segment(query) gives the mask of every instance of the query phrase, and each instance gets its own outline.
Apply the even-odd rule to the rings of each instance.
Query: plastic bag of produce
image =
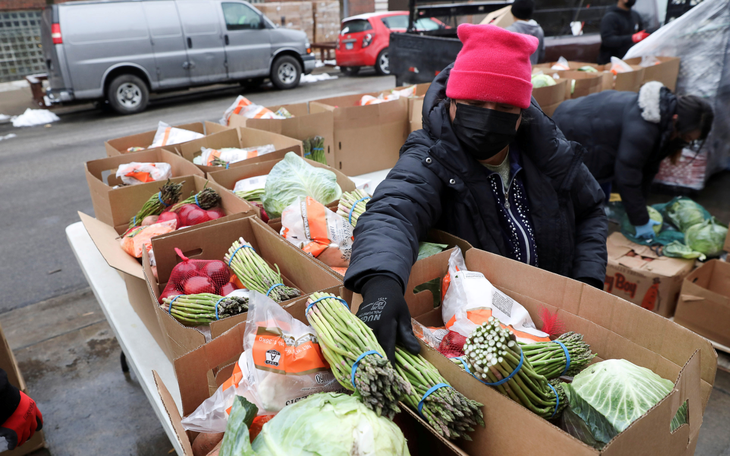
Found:
[[[326,205],[339,199],[342,193],[335,174],[329,170],[315,167],[307,163],[304,159],[292,152],[288,152],[284,159],[274,166],[267,177],[263,201],[264,207],[269,217],[279,217],[286,208],[295,202],[297,198],[303,198],[310,196],[321,203]]]
[[[265,190],[265,186],[267,175],[255,176],[237,181],[234,187],[233,191],[236,195],[245,200],[250,201],[260,202]]]
[[[148,148],[156,148],[190,141],[204,137],[204,135],[196,132],[172,127],[164,122],[160,121],[153,142]]]
[[[131,163],[120,165],[116,173],[116,177],[122,180],[123,184],[133,185],[150,182],[170,179],[172,176],[171,165],[167,163],[149,163],[131,162]]]
[[[562,70],[570,70],[569,61],[568,63],[567,59],[561,56],[558,60],[551,68],[551,70],[561,71]]]
[[[245,97],[239,95],[231,106],[225,110],[223,117],[219,121],[220,125],[228,126],[229,124],[230,116],[234,114],[241,115],[248,118],[267,119],[283,119],[287,117],[279,115],[264,107],[253,103]]]
[[[183,261],[179,263],[173,268],[166,286],[160,296],[158,303],[162,304],[164,298],[180,295],[207,293],[225,296],[235,289],[240,288],[236,285],[237,279],[224,262],[220,260],[192,260],[184,256],[180,249],[175,248],[175,252]]]
[[[132,228],[125,233],[120,241],[122,249],[130,255],[136,258],[141,258],[143,250],[146,244],[150,243],[152,237],[175,231],[177,224],[175,220],[171,220]]]
[[[717,223],[713,217],[699,224],[696,224],[688,228],[685,233],[685,244],[694,251],[705,255],[709,257],[717,256],[722,252],[724,243],[728,232],[727,227]]]
[[[616,57],[611,57],[611,66],[610,70],[613,75],[617,75],[618,73],[622,73],[634,71],[634,69],[628,64],[622,60]]]
[[[311,197],[297,198],[296,202],[285,209],[281,218],[282,224],[281,235],[290,242],[331,267],[347,267],[351,258],[353,239],[353,227],[344,219]]]
[[[443,281],[442,292],[444,293],[442,311],[442,316],[447,328],[460,334],[465,337],[469,337],[476,328],[487,321],[492,315],[501,321],[502,326],[514,333],[518,341],[528,343],[539,341],[549,341],[549,335],[541,331],[537,330],[527,310],[521,305],[492,285],[482,273],[467,270],[461,250],[457,246],[450,257],[448,272]]]
[[[273,144],[264,145],[245,148],[223,148],[219,149],[201,148],[201,155],[194,158],[194,163],[198,165],[209,166],[227,166],[234,163],[275,152],[276,148]]]

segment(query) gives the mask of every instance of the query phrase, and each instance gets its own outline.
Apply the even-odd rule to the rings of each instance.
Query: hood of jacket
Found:
[[[662,151],[667,143],[674,129],[672,118],[677,109],[677,100],[675,95],[661,83],[656,81],[650,81],[642,86],[639,92],[637,102],[641,111],[641,116],[645,121],[658,124],[661,132],[661,136],[657,150]]]

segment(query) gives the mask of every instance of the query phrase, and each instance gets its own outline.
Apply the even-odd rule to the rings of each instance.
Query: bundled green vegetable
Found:
[[[380,345],[371,330],[344,305],[344,301],[329,293],[315,293],[310,296],[306,313],[308,321],[317,333],[322,351],[339,383],[348,390],[355,391],[365,405],[379,415],[392,419],[399,411],[398,402],[404,395],[411,394],[410,384],[399,375],[385,356],[385,352]]]
[[[558,378],[565,375],[573,376],[580,372],[596,355],[592,353],[589,345],[583,339],[583,335],[573,332],[568,332],[563,334],[554,341],[546,342],[539,342],[521,345],[521,349],[536,373],[550,379]]]
[[[446,438],[454,440],[461,437],[467,440],[472,440],[467,433],[473,432],[476,425],[484,426],[483,414],[481,410],[482,404],[469,399],[449,385],[434,366],[419,355],[414,355],[396,346],[396,371],[411,384],[411,393],[405,396],[404,402],[419,413],[432,427],[437,433]]]
[[[162,308],[176,319],[182,323],[193,326],[200,325],[207,325],[214,321],[242,313],[248,311],[248,299],[241,297],[223,297],[215,294],[207,293],[199,293],[201,294],[181,295],[164,298]]]
[[[690,227],[701,223],[705,221],[705,214],[703,208],[689,198],[679,197],[671,204],[666,207],[666,214],[669,219],[681,232],[685,233]]]
[[[305,158],[318,162],[318,163],[327,164],[326,158],[324,150],[324,138],[320,136],[313,136],[315,137],[308,138],[303,141],[304,154]]]
[[[365,212],[367,203],[371,197],[364,191],[359,189],[353,190],[355,191],[343,193],[340,199],[338,207],[337,214],[348,220],[351,225],[355,227],[360,216]]]
[[[559,416],[566,404],[563,384],[556,381],[551,383],[543,376],[537,373],[514,339],[514,335],[508,330],[501,327],[498,319],[490,317],[488,321],[478,327],[466,341],[464,348],[466,368],[476,378],[519,403],[543,418],[550,419]],[[455,362],[465,363],[458,358],[451,358]]]
[[[624,359],[611,359],[594,364],[575,376],[571,384],[563,384],[569,403],[569,407],[562,416],[563,429],[590,445],[599,449],[643,415],[671,392],[674,386],[672,382],[662,378],[650,370],[633,364]],[[687,405],[683,404],[670,424],[670,429],[673,433],[680,425],[687,422]]]
[[[176,203],[180,199],[183,183],[177,184],[169,180],[161,187],[159,192],[150,197],[144,204],[138,213],[130,219],[129,229],[141,225],[142,221],[148,216],[155,215],[159,215],[168,207]]]
[[[685,244],[692,250],[708,256],[715,256],[722,252],[724,243],[728,232],[728,228],[720,224],[713,217],[703,222],[695,225],[688,228],[685,233]]]
[[[261,203],[265,190],[264,188],[258,188],[247,191],[238,191],[234,192],[236,196],[247,201],[252,202],[257,202]]]
[[[206,210],[218,206],[221,200],[220,195],[214,190],[207,187],[207,181],[206,186],[201,191],[174,205],[170,210],[174,212],[181,208],[184,204],[196,204],[202,209]]]
[[[241,282],[247,289],[261,293],[279,303],[298,297],[301,293],[297,289],[284,285],[278,266],[276,271],[269,267],[265,260],[257,254],[253,247],[242,238],[233,242],[225,256],[225,260]]]

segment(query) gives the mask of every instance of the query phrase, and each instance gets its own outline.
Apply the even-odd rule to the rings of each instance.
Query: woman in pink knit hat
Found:
[[[411,351],[418,352],[418,344],[412,333],[409,313],[403,296],[411,268],[417,257],[420,240],[425,240],[429,228],[438,228],[466,240],[473,246],[601,288],[605,277],[607,222],[603,209],[603,194],[598,184],[581,161],[582,147],[568,141],[532,98],[530,55],[535,51],[538,41],[532,36],[513,33],[495,26],[463,24],[457,30],[463,46],[454,64],[439,74],[433,82],[424,100],[423,129],[412,133],[401,150],[401,157],[386,179],[377,188],[356,228],[352,259],[344,283],[350,289],[363,294],[364,302],[357,315],[373,329],[391,359],[396,341]]]

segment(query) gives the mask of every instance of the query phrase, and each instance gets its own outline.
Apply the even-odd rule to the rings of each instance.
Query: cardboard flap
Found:
[[[418,261],[419,267],[412,270],[408,283],[406,287],[405,296],[406,301],[410,303],[409,306],[412,316],[417,316],[427,312],[433,309],[434,298],[430,290],[424,290],[414,295],[414,288],[420,285],[435,279],[440,279],[444,277],[448,271],[448,260],[454,249],[450,249]]]
[[[685,302],[691,302],[704,301],[705,299],[704,297],[696,296],[685,294],[681,294],[681,299]]]
[[[181,445],[185,455],[193,455],[191,444],[186,434],[181,422],[182,418],[173,399],[166,386],[156,371],[153,369],[153,376],[158,393],[172,425],[177,438]]]
[[[132,257],[123,250],[119,241],[110,242],[120,237],[114,228],[96,219],[81,212],[78,212],[80,218],[90,237],[110,267],[143,280],[144,279],[143,270],[141,265],[137,259]]]

